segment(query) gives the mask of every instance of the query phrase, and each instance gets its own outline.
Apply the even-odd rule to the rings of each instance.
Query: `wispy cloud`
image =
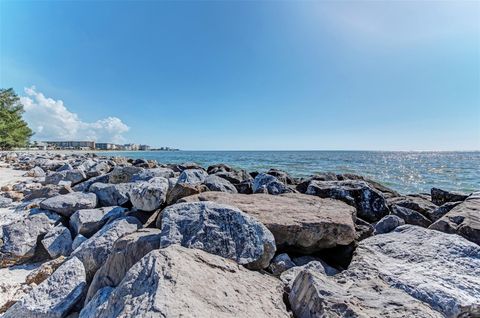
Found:
[[[76,113],[69,111],[62,101],[46,97],[34,87],[25,88],[26,96],[21,97],[21,101],[24,106],[25,110],[24,118],[35,133],[34,139],[39,140],[90,140],[120,143],[125,141],[124,135],[130,128],[117,117],[109,117],[92,122],[83,122]]]

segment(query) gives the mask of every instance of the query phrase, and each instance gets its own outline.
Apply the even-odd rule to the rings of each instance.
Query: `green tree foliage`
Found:
[[[7,89],[0,89],[0,149],[5,150],[11,149],[15,147],[23,147],[27,145],[29,141],[29,138],[34,134],[28,126],[26,122],[21,118],[24,110],[19,98],[12,88]]]

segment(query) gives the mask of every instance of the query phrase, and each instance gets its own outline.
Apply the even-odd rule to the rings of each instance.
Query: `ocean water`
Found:
[[[250,171],[257,171],[261,172],[273,168],[284,170],[297,177],[305,177],[320,172],[353,173],[367,176],[405,194],[410,193],[429,192],[432,187],[439,187],[443,189],[470,192],[480,189],[480,152],[390,152],[368,151],[178,151],[174,152],[150,151],[139,151],[129,152],[123,151],[121,152],[104,152],[98,153],[131,158],[156,159],[159,163],[172,163],[195,162],[205,167],[218,163],[223,163]]]

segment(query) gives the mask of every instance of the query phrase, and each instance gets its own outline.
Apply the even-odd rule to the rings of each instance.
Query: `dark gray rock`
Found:
[[[95,177],[93,177],[87,180],[77,184],[72,188],[74,191],[83,192],[88,192],[90,188],[91,185],[95,183],[109,183],[109,174],[104,174],[106,175],[102,175]]]
[[[252,185],[252,189],[253,193],[266,193],[274,195],[293,192],[293,191],[275,177],[264,173],[259,173],[255,178]]]
[[[312,180],[307,189],[306,193],[324,198],[331,198],[341,200],[357,208],[357,216],[369,222],[374,222],[389,214],[387,203],[381,192],[371,187],[364,181],[359,180],[345,181],[322,181]]]
[[[81,244],[88,240],[86,237],[81,234],[78,234],[75,238],[72,243],[72,251],[76,250]]]
[[[103,161],[102,161],[95,164],[87,170],[86,174],[89,178],[93,177],[97,177],[105,174],[109,172],[111,168],[109,164],[107,162]]]
[[[144,181],[148,181],[153,178],[157,177],[166,178],[166,179],[170,178],[175,177],[175,173],[172,169],[168,168],[155,168],[153,169],[146,169],[139,172],[133,175],[130,181],[131,182]]]
[[[44,200],[40,202],[40,208],[48,210],[53,211],[64,216],[69,217],[76,211],[82,209],[91,209],[96,207],[97,203],[97,196],[93,193],[86,193],[74,192],[68,194],[55,196]]]
[[[420,213],[416,211],[403,207],[396,205],[392,205],[391,208],[392,214],[397,216],[404,220],[406,224],[417,225],[423,227],[428,227],[430,226],[432,222]]]
[[[127,183],[131,181],[133,176],[138,173],[144,170],[143,169],[143,168],[132,166],[128,166],[122,167],[116,166],[109,174],[109,183],[116,184],[123,183]]]
[[[275,177],[281,182],[285,184],[289,184],[291,185],[295,183],[295,181],[287,172],[277,169],[271,169],[265,173]]]
[[[234,260],[252,269],[262,269],[268,266],[275,253],[275,240],[271,232],[262,224],[252,217],[244,213],[236,207],[212,202],[195,202],[191,203],[179,203],[168,207],[163,210],[157,226],[162,229],[160,245],[162,248],[174,244],[180,244],[185,247],[202,249],[210,253]]]
[[[463,193],[446,191],[438,188],[432,188],[431,191],[431,198],[433,203],[439,206],[444,204],[448,202],[452,202],[463,201],[468,197],[468,194]]]
[[[430,215],[432,222],[434,222],[441,218],[442,217],[459,204],[463,202],[464,201],[459,201],[457,202],[448,202],[436,208]]]
[[[374,233],[375,235],[380,234],[382,234],[390,232],[399,226],[404,225],[405,221],[401,218],[395,215],[387,215],[375,224],[374,229]]]
[[[426,217],[431,220],[431,215],[435,210],[438,207],[430,201],[426,199],[421,196],[411,195],[406,196],[398,197],[388,199],[388,204],[391,206],[395,205],[406,208],[416,211],[420,213]]]
[[[237,193],[237,190],[234,185],[227,180],[223,178],[219,177],[215,175],[210,175],[205,178],[204,184],[208,187],[209,191],[216,191],[232,193]]]
[[[287,270],[297,265],[290,259],[289,255],[285,253],[283,253],[274,257],[271,262],[268,268],[268,269],[273,275],[278,276]]]

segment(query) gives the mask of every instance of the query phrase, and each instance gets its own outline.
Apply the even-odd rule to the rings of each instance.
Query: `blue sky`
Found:
[[[191,150],[332,149],[371,150],[480,150],[480,2],[387,1],[295,2],[222,1],[208,2],[94,2],[0,2],[0,87],[14,87],[26,105],[25,117],[37,133],[35,139],[94,138],[98,141],[138,142],[158,146],[167,145]]]

